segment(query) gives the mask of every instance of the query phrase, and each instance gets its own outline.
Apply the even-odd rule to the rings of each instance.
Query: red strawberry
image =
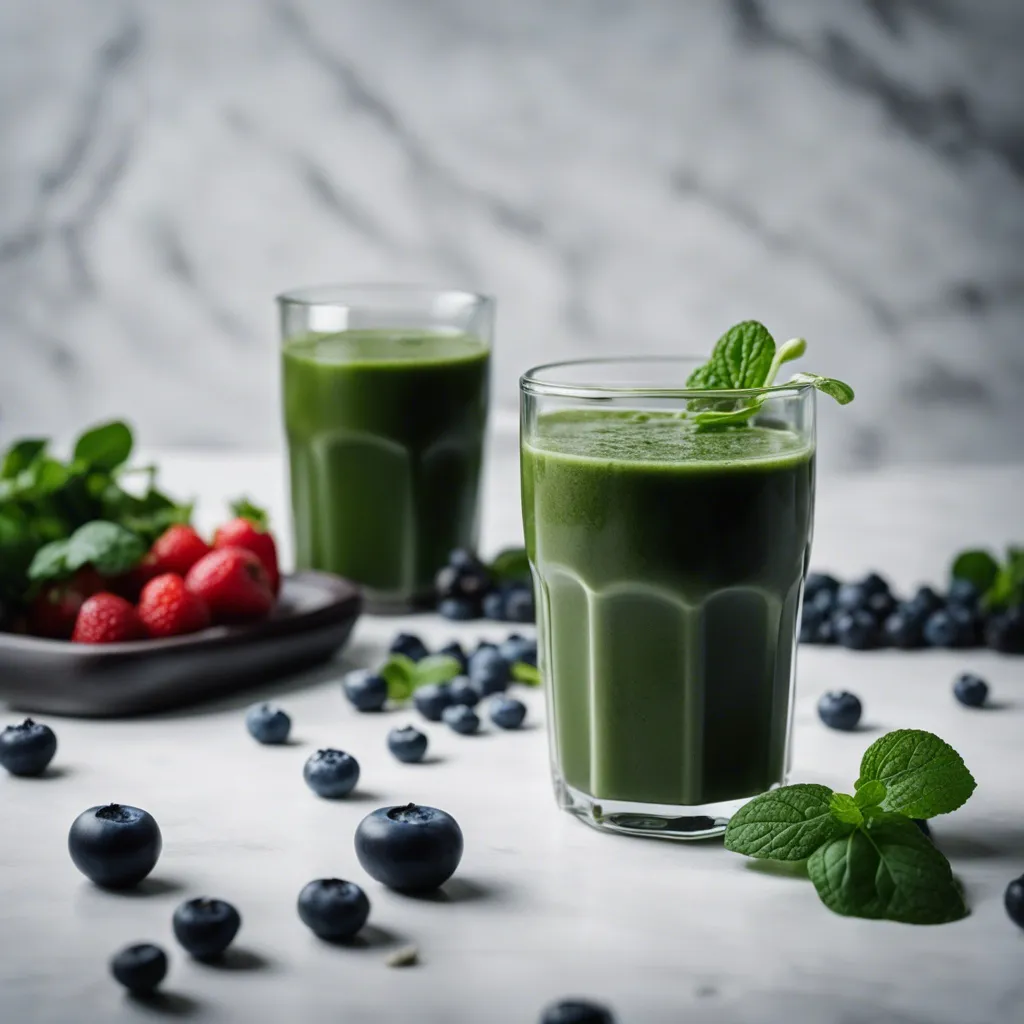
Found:
[[[202,558],[212,549],[191,526],[179,524],[170,527],[155,541],[150,552],[150,558],[156,571],[155,575],[166,573],[176,573],[183,576]]]
[[[138,614],[151,637],[168,637],[187,634],[206,628],[210,623],[210,613],[204,601],[187,589],[185,582],[180,575],[168,573],[157,577],[146,584],[142,591],[138,606]]]
[[[217,549],[200,560],[187,574],[185,582],[188,589],[206,602],[216,622],[238,622],[261,618],[269,612],[273,604],[273,597],[266,571],[258,556],[243,548],[230,546]]]
[[[124,599],[108,592],[102,592],[87,599],[81,606],[71,638],[73,642],[93,644],[113,643],[141,639],[145,637],[145,629],[134,607]]]
[[[126,599],[133,603],[137,602],[144,585],[161,573],[152,553],[148,553],[140,564],[127,572],[117,576],[109,578],[106,582],[106,589],[113,593]]]
[[[257,556],[266,570],[272,593],[277,595],[280,585],[280,576],[276,546],[273,535],[248,518],[238,517],[217,529],[214,538],[214,548],[218,549],[230,546],[247,549]]]
[[[37,636],[65,640],[71,637],[80,608],[86,599],[103,590],[104,582],[97,572],[90,566],[78,571],[72,579],[47,585],[36,597],[29,608],[28,617],[28,631]]]

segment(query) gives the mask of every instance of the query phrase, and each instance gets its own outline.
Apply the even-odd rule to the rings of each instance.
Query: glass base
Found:
[[[569,786],[556,774],[554,778],[556,797],[560,806],[587,824],[599,830],[621,834],[673,840],[697,840],[718,837],[724,834],[730,818],[749,798],[745,798],[705,805],[667,805],[638,802],[597,799]]]

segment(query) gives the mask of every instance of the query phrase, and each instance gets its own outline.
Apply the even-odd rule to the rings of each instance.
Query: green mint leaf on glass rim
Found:
[[[526,662],[514,662],[511,668],[511,675],[514,680],[523,684],[533,686],[539,686],[542,681],[541,675],[539,669],[535,666]]]
[[[725,847],[731,851],[757,858],[780,860],[802,860],[808,858],[817,848],[849,832],[849,826],[835,817],[831,809],[832,792],[828,787],[814,784],[797,784],[780,788],[754,798],[738,810],[731,818],[725,834]]]
[[[788,383],[793,384],[809,384],[835,400],[841,405],[846,405],[853,401],[855,396],[853,388],[849,385],[839,380],[809,373],[796,373]]]
[[[968,914],[962,893],[944,856],[909,818],[898,814],[869,819],[866,826],[826,842],[813,852],[807,862],[808,873],[823,903],[837,914],[872,919],[884,919],[913,924],[940,924],[960,919]]]
[[[856,789],[860,789],[873,781],[881,782],[886,787],[886,794],[881,804],[882,810],[900,813],[912,818],[928,818],[955,810],[964,804],[976,788],[976,782],[958,753],[948,744],[935,735],[925,731],[904,729],[888,733],[870,746],[863,757]]]
[[[833,816],[839,821],[852,826],[858,826],[862,824],[864,819],[861,809],[853,797],[846,794],[833,793],[830,802],[830,810]]]
[[[461,663],[451,656],[440,654],[426,656],[418,662],[414,662],[414,673],[413,684],[414,688],[430,684],[447,683],[462,673]]]
[[[687,381],[687,387],[706,389],[744,389],[761,387],[767,378],[775,356],[775,344],[771,335],[761,323],[751,320],[734,325],[718,340],[707,363],[693,371]]]
[[[950,576],[953,580],[959,579],[966,580],[973,584],[982,595],[988,592],[995,582],[1000,571],[1000,565],[989,551],[982,550],[966,550],[958,554],[951,565]]]
[[[868,780],[856,792],[854,798],[857,807],[863,810],[880,807],[886,796],[887,792],[885,785],[877,780]]]
[[[413,660],[402,654],[392,654],[377,672],[385,679],[389,699],[396,701],[404,701],[409,699],[415,689],[416,669],[416,664]]]
[[[84,432],[75,443],[73,457],[75,462],[91,470],[100,471],[111,471],[126,462],[131,453],[133,445],[133,435],[127,424],[121,421],[114,421],[109,423],[99,425]]]

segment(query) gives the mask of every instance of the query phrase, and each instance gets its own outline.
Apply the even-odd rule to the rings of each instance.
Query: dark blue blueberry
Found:
[[[836,591],[826,590],[821,590],[808,597],[805,593],[804,604],[804,609],[812,609],[822,615],[829,615],[835,610],[836,604]]]
[[[848,582],[842,584],[836,593],[834,605],[836,609],[844,611],[864,610],[868,596],[859,583]]]
[[[452,705],[462,705],[473,707],[480,701],[480,695],[467,676],[458,676],[448,684],[450,697]]]
[[[393,640],[388,651],[393,654],[402,654],[417,663],[428,655],[429,651],[421,639],[417,635],[406,633],[398,633]]]
[[[450,597],[442,599],[438,605],[438,613],[443,617],[451,621],[471,621],[480,617],[481,609],[479,601],[469,598]]]
[[[504,621],[506,617],[505,593],[501,591],[492,591],[485,596],[482,603],[482,609],[484,617],[491,620],[498,621]]]
[[[535,665],[537,658],[537,643],[535,639],[526,638],[516,634],[511,634],[498,648],[499,653],[506,662],[510,665],[520,662],[524,662]]]
[[[540,1024],[615,1024],[615,1019],[610,1010],[599,1004],[586,1000],[572,999],[558,1002],[547,1007],[542,1014]]]
[[[473,735],[479,730],[480,720],[474,709],[466,705],[453,705],[444,709],[442,716],[443,721],[454,731],[463,735]]]
[[[807,575],[804,588],[805,602],[812,600],[819,594],[826,593],[834,596],[840,585],[839,580],[826,573],[812,572]]]
[[[948,611],[943,609],[933,612],[927,619],[923,628],[924,641],[932,647],[952,648],[958,646],[961,630]]]
[[[156,821],[147,811],[128,805],[111,804],[104,806],[94,806],[83,812],[74,821],[68,834],[68,849],[75,866],[96,884],[109,888],[126,888],[136,885],[149,875],[157,863],[162,847],[162,836]]]
[[[359,778],[360,770],[358,762],[348,753],[334,749],[328,748],[319,750],[310,756],[304,765],[303,776],[310,789],[319,796],[329,799],[338,799],[347,796],[354,788]]]
[[[444,709],[452,704],[449,684],[427,684],[417,689],[413,695],[413,702],[418,711],[427,719],[431,721],[440,721]]]
[[[860,720],[862,713],[862,706],[860,700],[852,693],[844,692],[826,692],[819,700],[817,708],[819,716],[823,723],[831,728],[844,731],[849,731],[855,729]]]
[[[888,582],[882,576],[877,573],[872,572],[858,582],[864,593],[869,596],[886,593],[890,593],[890,587]]]
[[[899,609],[886,618],[883,630],[886,641],[890,646],[903,649],[916,649],[922,647],[924,642],[922,623],[921,618],[913,612]]]
[[[421,761],[425,755],[428,745],[428,739],[426,735],[412,725],[390,730],[387,737],[388,746],[393,755],[400,761],[406,763],[415,763]]]
[[[1010,882],[1005,892],[1004,903],[1006,911],[1013,922],[1024,929],[1024,874],[1022,876]]]
[[[370,911],[370,903],[364,891],[357,884],[335,878],[312,880],[300,892],[297,903],[299,917],[318,937],[327,941],[340,942],[352,939],[366,924]]]
[[[226,901],[204,897],[187,900],[175,909],[172,920],[174,934],[181,946],[194,958],[202,960],[218,957],[226,950],[236,936],[241,924],[241,918],[236,908]]]
[[[857,650],[866,650],[878,647],[881,639],[881,633],[875,618],[866,610],[854,610],[856,611],[838,613],[833,620],[834,631],[836,642],[847,648]]]
[[[1000,612],[990,615],[985,625],[985,642],[991,649],[1005,653],[1024,654],[1024,608],[1016,607],[1004,612]]]
[[[463,850],[463,834],[454,818],[445,812],[432,807],[408,805],[380,808],[363,819],[355,832],[355,849],[361,865],[371,877],[394,890],[414,892],[436,889],[451,877],[460,862]]]
[[[965,605],[949,604],[946,610],[956,627],[957,634],[955,647],[973,647],[978,645],[981,632],[981,623],[974,609]]]
[[[892,595],[887,592],[870,594],[867,596],[864,607],[877,621],[882,622],[896,609],[896,602]]]
[[[988,684],[978,676],[970,673],[964,673],[955,680],[953,688],[954,696],[962,705],[970,707],[981,707],[986,701],[989,690]]]
[[[830,645],[835,643],[835,631],[834,624],[831,618],[824,618],[820,624],[817,630],[814,642],[820,645]]]
[[[947,596],[947,603],[955,605],[966,606],[972,608],[976,607],[981,595],[976,586],[969,580],[957,578],[952,581]]]
[[[158,946],[147,942],[126,947],[112,957],[109,966],[115,979],[130,992],[137,995],[147,995],[153,993],[164,979],[168,968],[168,960],[165,952]]]
[[[435,589],[439,599],[454,598],[468,598],[478,602],[490,590],[493,582],[490,572],[476,556],[465,550],[452,552],[448,565],[439,570],[435,577]]]
[[[482,565],[477,555],[469,549],[461,548],[451,550],[448,560],[448,565],[457,568],[470,568]]]
[[[343,691],[350,702],[357,710],[365,712],[379,711],[384,707],[388,694],[387,682],[384,678],[365,669],[359,669],[347,673],[343,680]]]
[[[272,745],[284,744],[288,738],[291,726],[291,721],[288,715],[282,710],[268,703],[260,703],[250,706],[246,714],[246,726],[250,734],[261,744]]]
[[[527,709],[524,703],[518,699],[502,696],[496,696],[490,703],[488,708],[490,717],[493,723],[502,729],[511,730],[518,729],[522,724],[525,718]]]
[[[470,679],[476,682],[487,682],[488,686],[504,689],[510,680],[510,666],[496,647],[485,647],[481,646],[470,656],[468,672]],[[497,692],[494,688],[489,692]]]
[[[55,734],[48,726],[35,722],[28,717],[23,723],[6,727],[0,735],[0,763],[11,775],[28,777],[41,775],[49,765],[56,751],[57,741]]]
[[[536,621],[536,615],[533,589],[528,585],[518,585],[509,590],[505,597],[505,621],[520,623],[532,623]]]
[[[912,610],[920,614],[922,620],[933,612],[939,610],[944,607],[944,601],[931,586],[921,585],[907,604]]]
[[[457,641],[452,641],[440,649],[437,653],[443,655],[451,657],[460,662],[462,673],[467,670],[468,664],[468,659],[462,645]]]

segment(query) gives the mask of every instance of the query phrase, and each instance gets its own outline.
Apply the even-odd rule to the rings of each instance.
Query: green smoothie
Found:
[[[479,480],[488,401],[489,347],[477,338],[459,333],[374,329],[310,336],[286,341],[283,351],[284,417],[288,442],[297,566],[339,573],[364,585],[371,608],[403,607],[430,593],[433,577],[454,547],[474,547],[477,534]]]
[[[521,455],[526,546],[537,579],[543,668],[548,683],[555,770],[566,785],[592,798],[666,805],[703,805],[756,795],[783,781],[786,770],[794,632],[811,531],[814,468],[813,449],[791,431],[754,427],[700,433],[686,420],[670,414],[573,409],[541,415]]]

